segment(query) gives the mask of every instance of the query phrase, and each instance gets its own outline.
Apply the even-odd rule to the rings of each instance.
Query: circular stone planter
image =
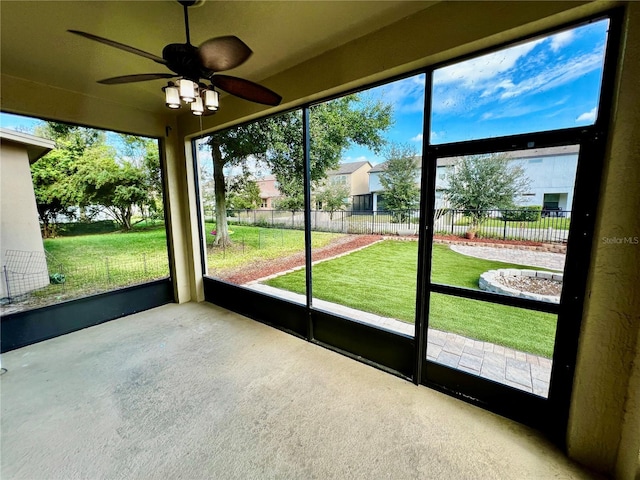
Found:
[[[489,292],[551,303],[559,303],[560,298],[559,295],[545,295],[514,289],[499,282],[500,277],[526,277],[542,279],[555,282],[562,283],[563,279],[563,274],[546,271],[524,270],[512,269],[502,269],[498,270],[492,270],[485,272],[480,276],[479,283],[480,289]]]

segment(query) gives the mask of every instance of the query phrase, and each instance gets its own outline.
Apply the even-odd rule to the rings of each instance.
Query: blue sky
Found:
[[[596,118],[608,21],[604,20],[531,41],[438,69],[434,73],[430,141],[434,144],[588,125],[593,124]],[[413,145],[420,154],[423,123],[422,104],[424,100],[424,76],[420,75],[367,91],[363,95],[393,103],[395,113],[395,126],[386,134],[389,141]],[[368,149],[353,147],[346,152],[344,161],[368,160],[375,163],[385,160]]]
[[[25,131],[31,133],[37,124],[42,123],[38,120],[33,118],[16,115],[5,113],[0,113],[0,127],[12,130],[18,130]]]
[[[432,94],[432,126],[429,140],[435,144],[594,124],[597,113],[604,50],[609,21],[603,20],[508,48],[438,69],[434,73],[434,84]],[[394,124],[386,134],[387,141],[415,146],[416,154],[421,154],[425,76],[421,74],[374,88],[360,93],[364,100],[379,99],[392,104],[394,109]],[[367,160],[374,164],[384,161],[384,156],[355,145],[344,153],[343,162]],[[24,117],[0,113],[0,126],[7,128],[23,127],[31,130],[38,121]]]

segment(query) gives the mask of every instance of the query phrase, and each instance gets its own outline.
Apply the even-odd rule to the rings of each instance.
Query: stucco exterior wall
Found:
[[[25,146],[8,141],[3,139],[0,150],[0,267],[5,267],[7,250],[16,250],[26,252],[34,252],[38,255],[44,256],[44,249],[40,229],[27,151]],[[20,294],[50,284],[47,270],[40,273],[30,273],[23,283],[29,287],[11,294]],[[0,299],[8,295],[4,272],[0,272]]]
[[[365,194],[369,193],[369,177],[368,173],[370,169],[370,165],[364,165],[358,169],[350,175],[350,196]]]
[[[633,480],[640,477],[640,392],[638,374],[640,362],[639,340],[640,322],[640,243],[618,243],[617,239],[640,238],[640,98],[637,87],[640,69],[640,4],[631,1],[627,6],[612,116],[608,150],[602,183],[597,223],[581,332],[567,438],[569,456],[599,471],[616,474],[617,478]]]

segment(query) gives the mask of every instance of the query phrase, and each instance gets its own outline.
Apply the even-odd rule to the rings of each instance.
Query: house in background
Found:
[[[374,166],[369,172],[369,190],[371,197],[371,207],[367,212],[385,211],[384,190],[385,190],[380,181],[380,174],[386,170],[387,162],[383,162]],[[416,176],[416,183],[420,185],[422,158],[421,156],[416,156],[415,159],[418,166],[418,172]]]
[[[269,175],[257,180],[256,181],[260,190],[261,205],[258,208],[264,210],[269,209],[274,209],[275,207],[274,203],[282,196],[277,186],[277,181],[274,175]]]
[[[333,185],[343,185],[347,187],[349,191],[349,199],[352,206],[361,201],[360,198],[365,197],[369,194],[369,178],[368,173],[371,168],[371,164],[367,161],[341,163],[338,168],[327,172],[327,178],[324,184]],[[269,175],[257,180],[260,191],[261,202],[260,209],[276,209],[275,201],[283,196],[278,188],[278,183],[274,175]],[[317,209],[322,209],[319,205]]]
[[[369,189],[369,175],[372,165],[367,161],[341,163],[338,168],[327,172],[327,183],[331,185],[343,185],[347,187],[349,191],[350,210],[359,211],[363,209],[362,207],[367,204],[367,198],[370,194]]]
[[[559,214],[568,210],[570,216],[574,194],[574,188],[579,150],[579,146],[562,146],[551,148],[509,152],[509,156],[520,162],[531,182],[529,190],[522,199],[520,205],[541,205],[544,212]]]
[[[506,152],[503,155],[522,167],[525,175],[530,181],[529,189],[515,202],[519,206],[541,206],[544,214],[558,216],[570,216],[574,193],[574,187],[579,150],[578,146],[563,146],[540,149],[535,149]],[[451,157],[437,159],[436,176],[436,208],[448,208],[445,191],[449,187],[447,178],[455,168],[458,157]]]
[[[36,203],[30,168],[31,165],[55,147],[54,141],[24,133],[0,128],[0,265],[3,269],[0,284],[0,298],[20,295],[48,285],[49,280]]]
[[[519,206],[527,206],[540,205],[547,214],[570,217],[574,192],[574,186],[579,150],[578,146],[562,146],[540,149],[535,149],[504,152],[505,156],[523,168],[525,175],[530,181],[529,189],[515,202]],[[459,157],[444,157],[437,159],[435,204],[435,208],[447,208],[446,193],[448,186],[447,178],[454,170]],[[385,211],[384,200],[384,189],[380,181],[380,175],[386,168],[386,162],[374,166],[369,172],[370,207],[361,211]],[[423,158],[416,157],[420,166]],[[415,181],[420,182],[420,173]]]

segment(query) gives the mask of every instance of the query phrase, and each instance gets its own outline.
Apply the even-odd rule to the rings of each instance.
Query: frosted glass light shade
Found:
[[[180,102],[179,89],[174,86],[169,86],[164,89],[165,93],[166,102],[166,106],[173,109],[177,109],[181,107]]]
[[[191,112],[195,115],[202,115],[204,111],[202,99],[200,97],[196,97],[194,101],[190,104],[191,106]]]
[[[190,80],[186,79],[182,79],[177,83],[179,84],[180,98],[186,103],[190,103],[195,101],[196,95],[196,91],[197,85]]]
[[[204,101],[205,107],[209,110],[214,111],[218,109],[219,105],[219,96],[218,92],[212,89],[204,90]]]

